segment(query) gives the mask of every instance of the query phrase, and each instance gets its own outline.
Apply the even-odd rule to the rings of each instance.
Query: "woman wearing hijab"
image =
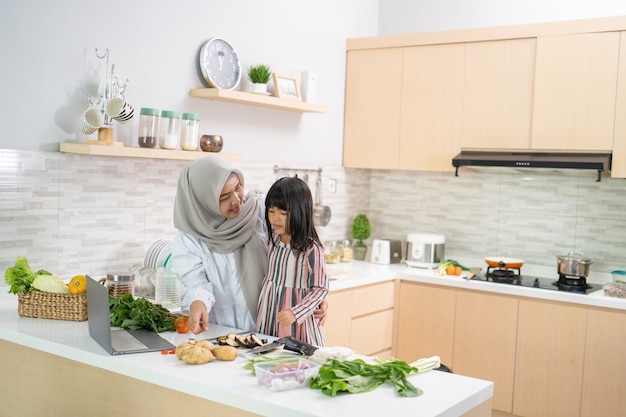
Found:
[[[219,157],[207,156],[192,161],[183,168],[179,177],[174,207],[174,226],[179,230],[172,243],[171,265],[185,289],[181,302],[181,310],[189,316],[189,328],[195,334],[208,330],[209,316],[212,323],[248,331],[255,331],[259,296],[263,278],[267,272],[268,264],[267,250],[268,234],[265,218],[264,197],[256,192],[244,193],[244,175],[230,163]],[[323,323],[327,314],[324,308],[315,314]]]
[[[261,196],[253,192],[244,195],[244,181],[242,172],[221,158],[209,156],[191,161],[184,167],[179,177],[174,207],[174,225],[179,231],[172,243],[172,268],[185,288],[181,303],[182,311],[189,314],[189,326],[194,335],[208,329],[210,310],[212,323],[244,330],[254,331],[258,300],[262,279],[267,270],[267,230],[264,224],[264,203]]]

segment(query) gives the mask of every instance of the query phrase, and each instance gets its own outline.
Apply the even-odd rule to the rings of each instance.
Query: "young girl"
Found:
[[[310,190],[304,181],[297,178],[284,177],[276,181],[269,190],[265,200],[266,212],[265,216],[268,228],[272,232],[269,238],[269,270],[263,281],[259,302],[257,321],[257,329],[260,333],[278,337],[292,336],[301,341],[320,347],[325,344],[323,328],[312,314],[316,307],[328,294],[328,286],[322,245],[315,229],[313,218],[313,202]]]

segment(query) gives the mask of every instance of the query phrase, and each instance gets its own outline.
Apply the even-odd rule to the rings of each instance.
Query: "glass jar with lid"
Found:
[[[113,297],[119,297],[126,294],[133,294],[135,277],[133,273],[108,273],[106,280],[106,285],[108,289],[109,295]]]
[[[353,258],[353,251],[352,244],[351,240],[347,239],[339,242],[339,246],[340,260],[342,262],[350,262]]]
[[[196,113],[183,113],[182,117],[181,132],[180,145],[181,149],[185,150],[196,151],[198,147],[199,141],[199,122],[200,116]]]
[[[141,108],[140,111],[138,143],[141,148],[155,148],[158,144],[159,113],[159,109],[149,108]]]
[[[326,264],[335,264],[340,263],[340,256],[339,241],[325,241],[324,244],[324,257]]]
[[[163,149],[176,149],[178,145],[179,136],[179,113],[168,110],[163,110],[161,113],[159,146]]]

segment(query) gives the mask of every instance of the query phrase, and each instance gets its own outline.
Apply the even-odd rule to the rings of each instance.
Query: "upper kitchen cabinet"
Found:
[[[465,43],[422,46],[404,48],[400,118],[400,142],[397,168],[404,170],[439,171],[451,171],[453,168],[450,162],[459,151],[461,144],[461,131]]]
[[[611,177],[616,178],[626,178],[626,32],[621,32],[621,37],[619,59],[619,70],[617,92],[615,127],[613,145]]]
[[[474,42],[466,44],[465,73],[465,88],[463,100],[462,148],[467,149],[530,149],[532,118],[536,42],[536,38]]]
[[[531,149],[539,150],[612,151],[613,145],[620,38],[620,32],[601,32],[597,33],[584,33],[554,36],[538,36],[537,43],[532,136]]]
[[[357,168],[392,169],[398,166],[399,142],[399,126],[402,80],[402,62],[403,52],[401,48],[352,51],[348,52],[347,61],[343,161],[344,167]]]
[[[433,45],[405,48],[367,49],[348,52],[343,167],[356,168],[452,171],[450,162],[460,148],[461,105],[463,77],[464,44]]]

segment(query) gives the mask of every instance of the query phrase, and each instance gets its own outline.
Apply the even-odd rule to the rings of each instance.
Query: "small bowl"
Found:
[[[311,379],[319,373],[320,364],[298,357],[291,359],[287,359],[265,362],[261,362],[254,365],[258,383],[272,391],[285,391],[309,386]]]
[[[223,138],[218,135],[202,135],[200,141],[200,146],[202,151],[209,152],[221,152],[223,145]]]

